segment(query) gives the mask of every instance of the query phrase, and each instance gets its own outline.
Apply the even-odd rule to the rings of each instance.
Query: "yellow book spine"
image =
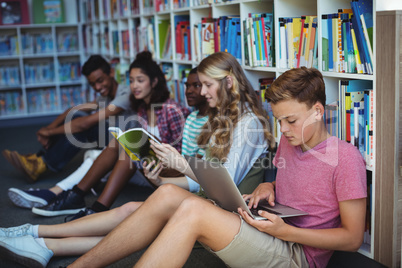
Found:
[[[357,73],[363,73],[363,70],[361,64],[360,56],[359,51],[357,45],[356,37],[355,34],[354,29],[351,29],[352,41],[354,49],[355,58],[356,62]]]

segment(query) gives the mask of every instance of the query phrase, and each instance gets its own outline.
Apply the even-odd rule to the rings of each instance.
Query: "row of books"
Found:
[[[57,36],[57,48],[59,52],[74,52],[79,50],[78,32],[64,32],[63,33],[59,33]]]
[[[81,77],[81,66],[80,62],[61,62],[59,66],[59,81],[63,82],[70,81],[76,81],[80,79]]]
[[[192,67],[188,65],[179,65],[179,77],[178,79],[174,79],[173,68],[172,64],[166,63],[162,63],[161,66],[162,71],[165,75],[165,76],[170,93],[170,97],[176,101],[177,102],[184,106],[188,106],[185,94],[185,83],[187,79],[187,77]]]
[[[322,19],[323,70],[337,72],[350,73],[373,74],[373,55],[372,46],[373,42],[372,37],[373,25],[372,4],[372,0],[353,0],[351,3],[351,9],[339,9],[338,13],[330,14],[323,14]]]
[[[35,34],[25,33],[21,35],[21,49],[23,54],[37,54],[52,53],[54,49],[54,45],[52,35],[51,33],[45,33]]]
[[[81,86],[74,86],[72,87],[64,87],[60,89],[61,97],[61,106],[62,110],[65,110],[71,107],[91,101],[88,96],[89,90],[83,90]]]
[[[53,62],[37,62],[35,63],[26,63],[24,66],[25,80],[26,84],[34,84],[41,83],[54,82],[55,72],[55,70]]]
[[[274,65],[274,40],[273,13],[249,13],[248,18],[243,21],[244,42],[245,46],[244,50],[245,56],[245,65],[254,67],[259,66],[266,67],[270,67]],[[236,34],[240,34],[239,30]]]
[[[374,142],[373,138],[374,124],[374,94],[372,81],[360,80],[339,80],[339,98],[338,102],[333,103],[326,105],[325,120],[329,133],[341,139],[351,143],[358,148],[365,160],[368,167],[373,167],[374,162],[373,153]]]
[[[0,36],[0,56],[18,55],[19,54],[19,50],[18,41],[17,35],[4,35]]]
[[[284,18],[279,18],[280,29],[279,36],[280,36],[279,43],[279,68],[298,68],[302,66],[318,68],[318,51],[317,53],[318,43],[317,16],[300,16],[302,17]]]
[[[8,65],[0,67],[0,86],[8,87],[9,86],[18,86],[21,84],[20,77],[20,68],[16,65]]]
[[[22,92],[20,91],[0,91],[0,116],[12,115],[16,115],[25,113],[24,102],[22,98]]]
[[[222,16],[218,18],[202,18],[201,22],[194,25],[194,32],[195,54],[196,60],[198,61],[218,51],[225,51],[230,53],[241,63],[242,59],[241,52],[241,39],[240,18],[237,16]]]
[[[58,111],[58,100],[56,90],[55,88],[45,88],[47,89],[42,89],[28,90],[27,93],[27,103],[28,113],[45,113]]]
[[[176,54],[176,59],[181,60],[191,60],[191,47],[190,24],[190,20],[188,15],[177,15],[174,17],[175,33],[175,40],[176,46],[175,50]],[[167,46],[169,46],[168,43]]]
[[[270,87],[275,78],[273,77],[266,77],[264,78],[259,78],[258,83],[258,88],[256,91],[258,97],[262,104],[262,106],[266,113],[270,126],[270,130],[276,140],[279,140],[281,135],[279,124],[273,114],[271,106],[265,99],[265,94],[266,90]]]
[[[84,48],[88,51],[92,51],[96,48],[100,53],[109,54],[112,47],[112,52],[116,55],[120,55],[120,41],[122,50],[123,56],[129,57],[132,51],[134,55],[141,51],[148,50],[155,54],[155,43],[154,18],[150,18],[149,20],[144,20],[142,24],[137,24],[133,29],[129,30],[128,29],[119,31],[115,30],[111,32],[112,38],[111,48],[109,42],[109,27],[105,26],[102,31],[98,31],[94,36],[93,33],[94,29],[91,27],[84,27],[83,32],[83,40]],[[133,38],[133,47],[130,47],[130,38]]]

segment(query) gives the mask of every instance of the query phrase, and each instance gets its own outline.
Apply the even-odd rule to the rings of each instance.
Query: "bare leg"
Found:
[[[104,212],[92,214],[70,222],[54,225],[39,225],[38,234],[39,232],[39,237],[50,238],[82,237],[95,236],[105,236],[138,208],[143,203],[139,202],[130,202],[120,207]]]
[[[45,238],[45,243],[48,248],[54,252],[54,256],[76,256],[84,254],[92,248],[104,238],[103,236],[99,237],[76,237],[57,239]]]
[[[168,222],[156,239],[143,255],[134,267],[182,267],[185,263],[189,256],[196,240],[208,246],[215,251],[225,248],[233,239],[239,231],[241,222],[239,216],[215,206],[207,200],[199,198],[195,196],[191,196],[182,202],[180,206]]]
[[[179,206],[182,201],[193,194],[176,186],[167,184],[160,187],[133,213],[110,233],[96,246],[86,254],[79,258],[72,264],[68,267],[103,267],[127,256],[132,253],[145,247],[153,241]]]
[[[112,139],[109,144],[96,159],[93,164],[84,177],[81,181],[77,184],[78,188],[85,192],[89,191],[92,187],[104,177],[108,172],[112,170],[115,165],[119,155],[119,146],[116,140]]]
[[[124,151],[121,151],[119,159],[116,163],[111,174],[108,179],[107,183],[99,198],[96,200],[100,203],[109,208],[113,203],[124,187],[131,178],[135,173],[137,169],[135,166],[130,167],[132,163],[130,159]]]
[[[57,195],[61,193],[62,191],[63,193],[63,189],[62,189],[58,186],[57,185],[48,189],[53,192],[53,193]]]

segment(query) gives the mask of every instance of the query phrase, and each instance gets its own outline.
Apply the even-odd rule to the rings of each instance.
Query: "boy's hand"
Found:
[[[256,228],[260,231],[281,239],[285,238],[289,232],[289,225],[284,222],[283,219],[276,215],[265,211],[259,210],[258,213],[261,217],[267,218],[267,220],[256,220],[251,217],[247,212],[239,208],[238,212],[247,223]]]
[[[275,205],[275,196],[274,185],[271,183],[266,182],[268,183],[263,183],[259,184],[257,188],[254,190],[252,194],[245,194],[244,193],[243,198],[245,201],[249,200],[248,207],[251,208],[256,208],[261,200],[265,199],[266,200],[267,200],[270,205],[273,206]]]
[[[159,178],[159,175],[163,168],[161,164],[156,165],[152,170],[152,167],[156,164],[155,159],[148,164],[145,160],[143,163],[143,169],[145,177],[147,177],[149,181],[153,184],[158,187],[162,185],[162,180],[160,176]]]
[[[188,163],[183,157],[175,148],[168,144],[158,144],[155,142],[151,140],[151,148],[155,151],[156,155],[160,161],[165,167],[176,170],[183,173],[185,172],[186,168],[188,168]]]

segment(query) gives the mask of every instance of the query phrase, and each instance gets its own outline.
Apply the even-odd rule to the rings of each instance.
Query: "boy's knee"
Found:
[[[129,202],[123,205],[118,208],[117,207],[117,211],[120,217],[124,218],[123,219],[127,217],[133,213],[135,211],[141,206],[142,202]]]
[[[155,194],[156,194],[162,198],[171,198],[177,191],[181,189],[181,188],[173,184],[164,184],[157,188],[156,192],[155,190]]]
[[[207,208],[205,200],[202,199],[196,196],[191,196],[182,201],[179,208],[178,213],[183,215],[184,217],[183,218],[187,220],[198,222],[204,218],[205,220],[205,213],[206,215],[208,209]]]

